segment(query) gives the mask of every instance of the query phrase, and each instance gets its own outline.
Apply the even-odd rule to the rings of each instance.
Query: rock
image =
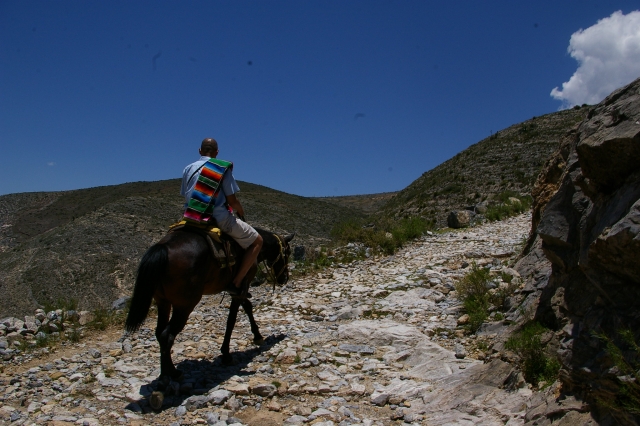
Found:
[[[399,420],[404,418],[405,414],[403,409],[401,408],[399,408],[391,412],[390,419],[393,420]]]
[[[294,415],[290,417],[286,419],[285,418],[284,425],[301,425],[307,422],[309,422],[308,421],[307,417],[305,417],[298,415]]]
[[[94,320],[94,315],[92,312],[88,311],[82,311],[78,312],[78,322],[81,326],[85,325],[89,323]]]
[[[330,419],[335,417],[335,415],[333,412],[323,408],[319,408],[313,412],[312,413],[308,418],[310,420],[314,420],[318,418],[330,418]]]
[[[268,384],[262,383],[264,384],[258,384],[252,387],[251,390],[252,393],[259,395],[263,397],[271,397],[276,394],[277,390],[277,388],[272,384]]]
[[[230,391],[222,389],[220,389],[209,393],[208,395],[211,402],[215,405],[221,405],[225,403],[233,394]]]
[[[209,401],[211,400],[211,396],[195,395],[197,396],[192,396],[186,399],[183,404],[187,411],[192,412],[196,410],[200,409],[206,406]]]
[[[357,318],[362,314],[362,310],[358,308],[352,308],[351,306],[347,306],[343,308],[342,308],[338,311],[336,316],[338,320],[346,320],[350,319]]]
[[[417,328],[392,321],[385,321],[362,320],[340,325],[338,329],[338,336],[342,340],[360,344],[371,344],[377,346],[413,346],[416,341],[422,340],[425,336]]]
[[[242,402],[234,396],[232,396],[225,404],[225,408],[226,408],[232,411],[230,412],[235,412],[242,408],[243,406]]]
[[[65,321],[73,322],[77,322],[79,318],[78,312],[74,310],[67,310],[64,315]]]
[[[235,394],[240,395],[249,395],[250,393],[249,384],[245,383],[233,383],[233,382],[225,386],[225,389]]]
[[[508,199],[508,203],[515,206],[516,205],[521,205],[521,200],[515,197],[509,197]]]
[[[451,228],[457,229],[460,228],[464,228],[469,226],[471,221],[472,212],[465,210],[461,210],[457,211],[451,211],[447,218],[447,225]]]
[[[365,385],[358,383],[352,383],[350,386],[350,394],[355,395],[361,395],[365,394],[366,390],[366,389]]]
[[[474,208],[475,213],[480,214],[485,214],[487,211],[487,204],[484,202],[483,202],[475,205]]]
[[[206,416],[206,421],[208,425],[213,425],[219,421],[220,419],[220,417],[218,413],[216,412],[208,412]]]
[[[282,406],[276,401],[272,400],[267,404],[267,409],[271,411],[275,411],[278,412],[282,410]]]
[[[293,252],[293,260],[296,261],[301,261],[305,260],[305,247],[303,246],[295,246]]]
[[[387,403],[391,395],[387,393],[382,392],[378,392],[376,391],[371,395],[370,400],[372,404],[379,406],[385,406]]]
[[[375,353],[375,348],[371,346],[363,345],[341,344],[338,349],[348,352],[352,353],[369,354],[371,355]]]
[[[463,359],[465,358],[467,354],[466,350],[463,345],[459,344],[456,344],[455,347],[455,357],[458,359]]]
[[[15,332],[11,332],[6,335],[6,339],[10,346],[12,346],[15,342],[20,343],[20,344],[24,342],[24,337],[23,335],[19,333],[14,331]]]
[[[114,310],[121,310],[126,308],[127,304],[131,298],[132,297],[127,296],[119,298],[112,303],[111,308]]]
[[[21,331],[22,334],[35,334],[38,332],[39,326],[38,322],[35,317],[36,316],[25,316],[24,327]]]
[[[470,318],[468,314],[464,314],[457,319],[457,324],[460,325],[464,325],[468,323]]]

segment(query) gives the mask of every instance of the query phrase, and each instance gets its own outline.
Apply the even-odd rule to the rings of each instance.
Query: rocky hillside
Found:
[[[113,300],[130,293],[139,259],[147,248],[162,237],[169,225],[180,218],[183,200],[178,196],[180,183],[178,179],[158,182],[140,182],[63,192],[12,194],[0,197],[0,317],[32,312],[35,307],[75,299],[83,310],[109,306]],[[326,242],[333,223],[343,218],[362,215],[360,211],[314,199],[297,196],[241,181],[240,199],[244,203],[249,223],[278,232],[297,232],[296,243],[310,245]]]
[[[560,148],[548,162],[534,189],[533,231],[529,243],[528,254],[519,261],[517,268],[527,281],[525,292],[529,294],[521,308],[528,315],[523,319],[537,321],[555,332],[548,336],[547,350],[556,354],[562,365],[560,372],[561,393],[540,402],[528,415],[539,424],[548,424],[562,415],[556,410],[557,402],[569,398],[574,400],[573,409],[567,411],[577,417],[576,411],[590,411],[599,424],[640,424],[640,346],[640,158],[640,78],[626,87],[614,92],[594,108],[590,108],[586,120],[566,137]]]
[[[343,196],[325,197],[318,197],[318,199],[344,207],[356,209],[368,214],[375,214],[398,192],[388,192],[386,193],[382,193],[362,195]]]
[[[446,216],[449,211],[461,209],[485,200],[491,201],[496,195],[504,191],[512,191],[517,194],[529,195],[533,184],[544,163],[557,148],[563,135],[583,119],[589,108],[578,108],[549,114],[534,118],[500,131],[470,147],[433,169],[428,171],[388,201],[381,210],[388,216],[422,216],[434,220],[441,226],[446,226]]]

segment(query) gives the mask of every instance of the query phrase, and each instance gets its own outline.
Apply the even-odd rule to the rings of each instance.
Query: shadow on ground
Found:
[[[225,381],[234,376],[249,376],[254,373],[245,370],[249,363],[287,337],[284,333],[266,337],[264,343],[259,346],[232,353],[234,365],[223,365],[220,355],[212,360],[205,359],[197,360],[184,360],[176,364],[177,369],[184,373],[184,379],[179,382],[171,381],[166,385],[157,379],[140,387],[139,391],[145,398],[127,405],[125,409],[136,412],[150,412],[151,408],[148,401],[149,396],[155,391],[161,391],[164,395],[164,400],[160,411],[179,406],[188,398],[194,395],[205,395]]]

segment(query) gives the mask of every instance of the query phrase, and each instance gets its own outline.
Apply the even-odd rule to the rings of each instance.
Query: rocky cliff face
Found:
[[[560,148],[548,162],[534,189],[533,229],[529,254],[518,264],[521,274],[529,277],[527,289],[531,293],[523,306],[529,309],[529,317],[556,331],[553,344],[562,364],[560,375],[563,394],[581,397],[599,421],[606,424],[636,424],[640,419],[640,385],[637,380],[640,352],[633,342],[640,342],[640,78],[629,85],[613,93],[589,112],[586,119],[566,136]],[[551,416],[538,416],[538,425],[551,421]]]

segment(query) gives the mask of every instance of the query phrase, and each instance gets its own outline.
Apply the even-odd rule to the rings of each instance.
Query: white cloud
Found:
[[[578,68],[568,82],[563,82],[561,91],[556,87],[551,92],[552,97],[562,101],[565,108],[585,103],[590,104],[598,103],[614,90],[631,82],[640,76],[640,11],[634,11],[624,15],[620,10],[608,17],[600,20],[594,25],[584,30],[580,30],[572,34],[567,52],[580,63]]]
[[[53,166],[57,163],[53,162],[48,162],[47,165],[49,166]]]

